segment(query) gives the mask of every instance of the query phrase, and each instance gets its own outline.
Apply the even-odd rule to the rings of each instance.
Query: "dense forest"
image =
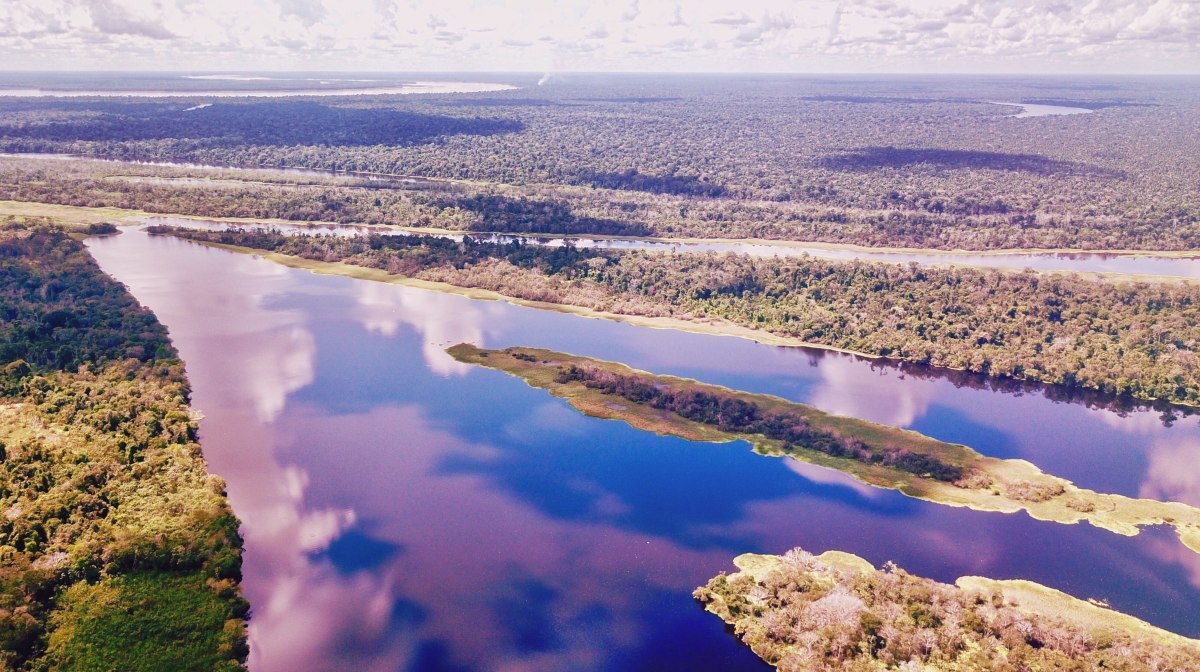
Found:
[[[411,277],[491,290],[516,298],[578,306],[608,313],[725,321],[816,344],[938,367],[1093,389],[1112,394],[1193,404],[1200,403],[1200,290],[1194,286],[1114,282],[1070,276],[854,261],[842,262],[805,258],[756,258],[731,254],[616,251],[451,240],[427,236],[289,236],[267,230],[200,231],[160,227],[151,230],[196,240],[230,244],[328,262],[339,261]]]
[[[1174,636],[1124,616],[1031,584],[1015,585],[981,579],[962,588],[911,575],[891,563],[878,571],[861,559],[845,554],[812,555],[796,548],[781,557],[743,556],[738,560],[748,569],[728,577],[723,573],[695,591],[695,597],[734,628],[734,633],[766,661],[784,672],[872,672],[935,669],[947,672],[1022,672],[1030,670],[1110,670],[1126,672],[1184,671],[1200,667],[1200,647],[1196,641]]]
[[[304,195],[260,186],[189,187],[182,192],[92,181],[72,186],[41,185],[45,198],[147,203],[159,211],[440,226],[457,221],[461,229],[609,233],[644,232],[660,236],[791,239],[872,245],[976,249],[1015,248],[1200,249],[1200,177],[1193,157],[1199,154],[1200,92],[1194,88],[1119,80],[1090,88],[1075,86],[1057,102],[1096,110],[1072,117],[1011,118],[1013,110],[984,100],[1045,100],[1056,83],[958,79],[867,81],[790,78],[583,78],[537,89],[413,98],[363,97],[351,101],[230,99],[196,110],[194,101],[0,100],[0,150],[72,153],[120,159],[183,161],[250,168],[287,166],[423,176],[465,181],[466,199],[376,189],[372,194],[336,186],[307,187]],[[39,199],[22,181],[6,177],[7,198]]]
[[[956,482],[964,476],[963,468],[942,461],[938,457],[888,445],[873,446],[854,436],[844,436],[831,430],[813,427],[809,421],[797,413],[765,410],[755,403],[729,395],[722,395],[696,390],[676,390],[637,375],[621,375],[600,367],[572,364],[560,367],[556,380],[557,384],[577,382],[589,388],[675,414],[685,419],[713,426],[724,432],[762,436],[780,442],[785,453],[800,447],[834,457],[842,457],[865,463],[882,465],[913,474],[945,482]]]
[[[188,406],[188,386],[182,366],[163,326],[120,285],[103,274],[81,244],[59,228],[11,221],[0,225],[0,510],[0,670],[240,670],[247,655],[244,621],[249,607],[240,595],[241,540],[220,479],[208,474],[196,437],[197,419]]]

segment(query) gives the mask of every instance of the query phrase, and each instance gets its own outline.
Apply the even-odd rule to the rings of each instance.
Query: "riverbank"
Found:
[[[152,233],[252,249],[265,254],[284,254],[305,262],[342,263],[374,269],[391,275],[489,291],[505,297],[587,311],[590,317],[639,316],[673,328],[696,324],[707,333],[743,336],[764,343],[787,345],[819,344],[823,348],[1005,378],[1091,389],[1137,399],[1192,405],[1200,403],[1196,367],[1189,354],[1197,308],[1196,289],[1190,285],[1109,284],[1078,277],[794,258],[746,261],[740,257],[640,251],[607,251],[508,244],[474,240],[461,242],[427,236],[308,237],[267,230],[210,230],[168,226],[149,229]],[[1143,329],[1131,328],[1149,319],[1172,332],[1175,347],[1167,351]]]
[[[0,556],[6,569],[0,591],[0,667],[10,669],[159,669],[232,672],[245,669],[247,606],[240,593],[242,542],[220,478],[209,474],[197,437],[199,416],[188,405],[189,387],[183,368],[163,326],[119,284],[102,273],[80,242],[59,228],[41,224],[8,223],[0,233],[0,313],[11,316],[0,327],[0,495],[8,523],[0,529]]]
[[[667,317],[629,315],[595,310],[584,307],[514,297],[495,291],[391,274],[382,270],[340,262],[327,262],[260,250],[255,248],[211,242],[195,241],[207,246],[243,254],[252,254],[282,265],[319,274],[334,275],[404,286],[457,295],[477,300],[502,301],[521,306],[590,318],[620,322],[640,327],[675,330],[701,334],[742,338],[767,345],[811,348],[853,355],[876,360],[876,356],[773,334],[741,326],[725,320],[713,319],[698,321]]]

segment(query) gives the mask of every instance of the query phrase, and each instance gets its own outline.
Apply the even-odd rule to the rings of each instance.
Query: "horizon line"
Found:
[[[1200,77],[1200,70],[1192,72],[1076,72],[1066,71],[1033,73],[1016,71],[909,71],[905,72],[760,70],[756,71],[696,70],[503,70],[468,69],[464,70],[442,69],[384,70],[358,69],[290,69],[274,68],[252,69],[117,69],[95,68],[71,69],[62,68],[42,69],[11,69],[0,67],[0,74],[173,74],[187,74],[204,73],[222,75],[277,73],[446,74],[514,75],[537,76],[546,75],[624,75],[779,76],[960,76],[1040,78],[1051,77]]]

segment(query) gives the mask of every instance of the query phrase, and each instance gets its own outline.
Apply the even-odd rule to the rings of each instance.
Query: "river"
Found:
[[[621,361],[633,366],[808,402],[830,411],[903,426],[1003,457],[1022,457],[1088,488],[1200,504],[1200,421],[1185,417],[1166,427],[1156,411],[1112,411],[1074,401],[1051,388],[1008,392],[960,385],[936,373],[907,372],[844,355],[622,324],[287,268],[262,259],[130,230],[86,243],[104,270],[123,282],[166,324],[187,365],[209,467],[224,478],[246,540],[244,590],[252,605],[250,665],[254,672],[304,670],[763,670],[764,666],[694,602],[689,593],[744,552],[841,549],[945,581],[964,574],[1031,579],[1082,597],[1106,598],[1115,607],[1190,636],[1200,636],[1200,556],[1185,549],[1166,529],[1126,538],[1085,525],[1067,526],[941,506],[862,486],[834,472],[756,455],[744,444],[695,444],[580,415],[561,401],[499,372],[467,367],[446,356],[443,347],[466,340],[490,347],[528,344]]]
[[[856,247],[782,241],[760,242],[702,242],[572,237],[569,243],[581,247],[706,252],[727,252],[765,257],[806,255],[821,259],[875,261],[932,265],[955,265],[1014,270],[1026,269],[1082,273],[1105,273],[1187,279],[1200,278],[1200,250],[1193,256],[1171,256],[1149,253],[1055,252],[1026,253],[1022,252],[953,252],[932,250],[912,251],[877,251]],[[145,165],[246,174],[261,173],[373,183],[378,186],[408,189],[450,187],[454,182],[414,176],[298,168],[237,168],[188,163],[127,161],[42,153],[0,153],[0,158],[63,160],[91,160],[132,165]],[[274,225],[282,230],[292,232],[354,234],[366,231],[389,233],[386,228],[343,226],[313,227]],[[164,216],[145,219],[148,223],[217,228],[228,225],[221,222]],[[569,240],[562,237],[499,235],[484,238],[500,242],[518,239],[534,244],[563,245]],[[231,180],[202,180],[194,184],[229,185]],[[147,181],[171,178],[135,177]],[[402,236],[406,231],[389,230]]]
[[[287,88],[259,89],[222,89],[200,90],[178,89],[145,90],[131,89],[52,89],[30,88],[0,88],[0,97],[43,98],[67,98],[90,97],[119,98],[258,98],[315,97],[394,95],[491,92],[518,89],[509,84],[442,81],[416,81],[399,86],[349,87],[317,88],[310,86]]]
[[[549,246],[573,245],[580,248],[685,252],[709,252],[743,254],[760,257],[789,257],[808,256],[821,259],[874,261],[903,264],[910,263],[944,266],[970,266],[1000,269],[1120,274],[1185,279],[1200,278],[1200,258],[1157,256],[1149,254],[1075,253],[977,253],[926,251],[872,251],[861,248],[778,242],[680,242],[626,238],[597,239],[582,237],[533,236],[504,234],[472,234],[477,240],[505,243],[519,240],[525,243]],[[327,225],[310,226],[272,223],[268,227],[291,234],[348,236],[369,233],[388,235],[411,235],[421,231],[391,229],[384,227]],[[164,216],[144,217],[144,223],[194,228],[223,229],[231,226],[228,222]],[[461,240],[462,234],[425,234]],[[232,226],[248,226],[243,222]]]

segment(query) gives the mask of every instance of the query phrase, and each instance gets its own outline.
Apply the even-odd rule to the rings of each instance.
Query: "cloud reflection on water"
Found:
[[[1179,502],[1200,507],[1200,439],[1178,441],[1157,440],[1148,452],[1148,465],[1139,496],[1152,499]],[[1195,587],[1200,587],[1200,555],[1184,546],[1172,533],[1169,538],[1152,538],[1151,549],[1155,556],[1164,561],[1180,565],[1187,571],[1191,582]]]
[[[936,395],[932,382],[914,378],[908,379],[888,369],[880,369],[877,376],[863,376],[863,363],[844,356],[831,356],[822,359],[820,368],[821,380],[813,394],[810,403],[830,413],[855,417],[906,428],[927,411],[929,404]]]
[[[1200,507],[1200,440],[1193,439],[1186,441],[1157,441],[1148,453],[1148,465],[1146,475],[1141,488],[1140,496],[1153,499],[1179,502]]]
[[[496,448],[467,441],[431,426],[417,407],[377,407],[366,414],[329,416],[307,406],[287,416],[288,434],[280,439],[308,468],[328,476],[309,493],[311,507],[355,510],[360,528],[374,539],[403,548],[386,563],[369,571],[340,572],[326,556],[296,553],[286,575],[277,576],[270,594],[279,595],[283,583],[306,577],[322,588],[317,603],[306,599],[287,615],[251,621],[263,662],[258,672],[291,669],[272,654],[287,641],[289,661],[298,656],[294,647],[307,648],[307,669],[399,669],[407,662],[399,651],[364,647],[332,656],[330,643],[350,635],[363,624],[341,619],[365,598],[357,588],[370,585],[377,599],[400,605],[417,605],[422,616],[418,623],[392,623],[384,639],[448,643],[455,662],[491,669],[531,670],[598,669],[617,650],[635,645],[648,625],[636,618],[646,594],[688,581],[698,567],[724,567],[729,553],[719,550],[701,552],[681,548],[662,538],[601,524],[554,519],[489,482],[487,476],[446,471],[442,465],[447,456],[464,455],[486,462],[496,458]],[[307,644],[290,635],[292,618],[305,623],[324,617]],[[344,436],[363,434],[367,438],[347,447]],[[527,619],[535,616],[545,623],[532,629]]]
[[[423,336],[422,352],[429,368],[442,377],[465,375],[472,367],[456,360],[445,352],[446,347],[464,342],[485,346],[485,335],[497,332],[493,322],[501,318],[502,311],[495,309],[497,305],[448,297],[435,292],[415,290],[394,285],[370,282],[358,282],[353,285],[353,293],[357,303],[355,315],[368,331],[390,337],[396,335],[401,325],[410,325]]]
[[[839,486],[852,490],[859,495],[868,499],[882,496],[883,490],[866,484],[841,471],[788,458],[783,458],[783,463],[789,470],[814,483]]]

